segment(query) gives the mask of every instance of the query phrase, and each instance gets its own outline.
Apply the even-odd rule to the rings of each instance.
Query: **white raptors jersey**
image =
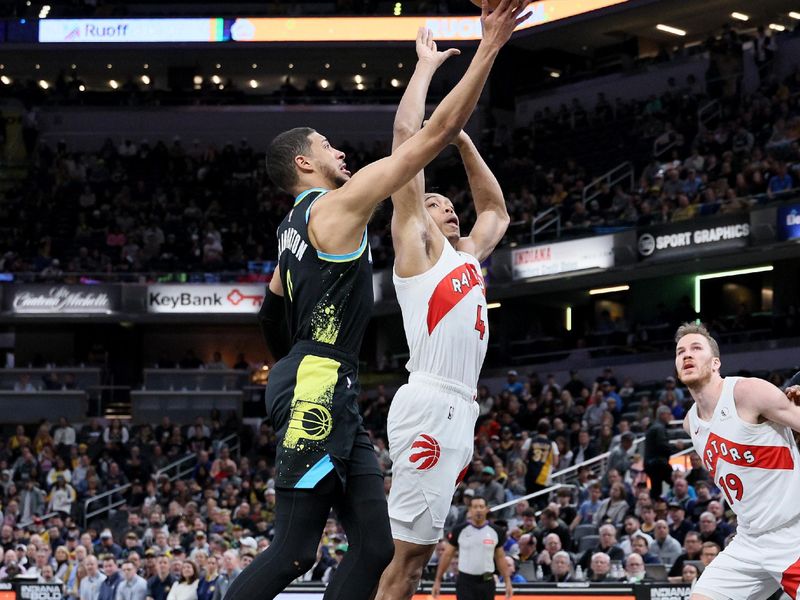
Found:
[[[722,490],[726,500],[736,514],[740,532],[757,533],[777,528],[796,518],[800,511],[800,457],[791,428],[770,421],[760,424],[749,424],[739,418],[734,401],[734,388],[739,377],[725,377],[721,395],[711,420],[707,422],[698,418],[696,403],[688,412],[690,432],[695,450],[702,459],[717,486]]]
[[[449,242],[445,242],[441,256],[435,265],[423,274],[406,278],[393,276],[411,357],[405,367],[411,373],[419,371],[459,382],[475,391],[487,348],[489,335],[487,313],[486,292],[479,262],[469,254],[456,251]]]

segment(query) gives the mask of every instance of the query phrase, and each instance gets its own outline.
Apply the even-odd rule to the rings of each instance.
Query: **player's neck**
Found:
[[[690,393],[697,404],[698,415],[701,419],[706,420],[710,419],[714,412],[721,396],[724,380],[718,373],[714,373],[709,380],[702,383],[696,386],[690,385],[686,385]]]
[[[486,523],[486,519],[484,518],[485,519],[472,518],[471,520],[472,524],[476,527],[481,527]]]
[[[295,198],[305,191],[314,188],[333,189],[338,186],[331,183],[328,178],[318,173],[314,173],[300,178],[297,185],[292,190],[293,195],[294,193]]]

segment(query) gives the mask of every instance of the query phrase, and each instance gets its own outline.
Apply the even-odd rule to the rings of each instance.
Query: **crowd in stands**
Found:
[[[232,579],[270,542],[275,511],[274,471],[275,433],[267,420],[254,433],[234,419],[213,415],[208,423],[200,417],[190,426],[177,426],[166,417],[157,425],[130,426],[121,420],[90,420],[79,428],[61,418],[56,425],[44,420],[34,428],[21,426],[0,441],[0,544],[4,548],[0,581],[23,577],[63,586],[68,597],[83,600],[219,600]],[[504,548],[516,581],[640,581],[651,576],[646,565],[662,565],[670,581],[690,581],[730,540],[736,524],[699,457],[691,455],[691,468],[660,475],[652,466],[683,446],[669,430],[669,421],[683,417],[690,398],[670,379],[659,385],[639,385],[607,368],[591,381],[574,372],[567,382],[509,372],[505,383],[492,390],[482,384],[478,397],[480,416],[476,430],[474,459],[456,492],[446,524],[447,531],[469,517],[470,498],[484,497],[491,508],[510,501],[510,507],[493,512],[491,519],[508,533]],[[390,490],[391,482],[385,428],[391,394],[381,387],[362,393],[362,412]],[[316,563],[301,580],[329,582],[347,548],[347,537],[333,514],[323,530]],[[574,486],[529,500],[513,501],[548,486],[554,472],[575,466]],[[111,514],[86,515],[84,501],[106,490],[123,503]],[[173,480],[159,469],[187,454],[196,457],[196,466],[186,478]],[[583,463],[609,451],[605,470],[598,472]],[[220,441],[231,433],[239,433],[241,457]],[[431,576],[444,546],[440,545],[427,572]],[[768,378],[781,386],[786,377],[775,371]],[[457,560],[446,577],[456,573]]]
[[[755,203],[776,199],[800,186],[800,69],[779,83],[765,71],[762,84],[753,95],[740,95],[737,85],[702,85],[690,78],[684,83],[671,80],[668,92],[637,101],[612,100],[600,94],[593,109],[577,102],[537,113],[530,124],[512,129],[489,122],[478,141],[484,155],[504,188],[512,221],[505,242],[529,243],[532,219],[551,208],[558,212],[564,232],[585,234],[615,226],[645,226],[686,220],[699,216],[744,212]],[[248,262],[273,260],[276,252],[275,229],[287,211],[291,200],[269,183],[263,160],[246,139],[217,148],[192,140],[107,140],[93,153],[74,152],[65,144],[37,143],[35,108],[26,116],[26,141],[31,158],[29,175],[20,185],[5,191],[0,207],[6,251],[0,259],[0,271],[35,272],[45,280],[62,278],[64,272],[124,273],[191,271],[246,271]],[[463,169],[454,150],[449,150],[428,169],[428,184],[450,198],[459,213],[463,230],[469,230],[475,217]],[[392,259],[388,206],[377,212],[369,229],[375,267],[386,267]],[[634,185],[600,186],[592,199],[584,204],[584,188],[607,168],[631,159],[638,175]],[[353,171],[387,154],[386,143],[355,146],[336,141]],[[697,122],[697,108],[713,97],[720,100],[720,115],[705,124]],[[654,150],[665,152],[648,161]]]

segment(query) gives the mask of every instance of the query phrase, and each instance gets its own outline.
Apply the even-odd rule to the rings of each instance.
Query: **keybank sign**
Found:
[[[147,287],[147,311],[151,313],[184,314],[257,314],[263,300],[267,284],[231,283],[233,284],[191,284],[185,285],[175,284],[153,285]]]

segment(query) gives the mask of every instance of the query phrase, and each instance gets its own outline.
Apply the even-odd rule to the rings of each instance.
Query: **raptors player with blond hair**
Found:
[[[424,193],[424,172],[393,195],[392,235],[395,252],[394,281],[410,352],[408,381],[394,396],[387,422],[389,451],[393,464],[393,478],[388,504],[395,554],[380,583],[377,600],[405,600],[413,596],[423,570],[441,537],[454,490],[472,457],[475,424],[479,410],[475,399],[478,378],[488,343],[486,292],[480,264],[504,236],[509,220],[501,187],[469,138],[463,131],[453,142],[459,152],[466,171],[476,210],[476,222],[468,237],[461,237],[459,223],[451,200],[435,193]],[[427,90],[434,72],[455,50],[439,52],[429,30],[422,30],[417,39],[418,64],[399,106],[395,121],[393,147],[398,147],[418,131],[423,120]],[[508,597],[512,587],[506,583]],[[500,569],[508,568],[503,560]]]
[[[800,577],[800,458],[793,431],[800,431],[800,408],[775,386],[761,379],[742,377],[720,377],[721,360],[718,344],[702,325],[686,324],[677,329],[675,367],[680,380],[686,385],[695,401],[684,421],[684,428],[691,436],[695,449],[737,517],[738,526],[735,538],[704,571],[692,592],[692,600],[755,600],[767,598],[779,588],[796,600]]]

